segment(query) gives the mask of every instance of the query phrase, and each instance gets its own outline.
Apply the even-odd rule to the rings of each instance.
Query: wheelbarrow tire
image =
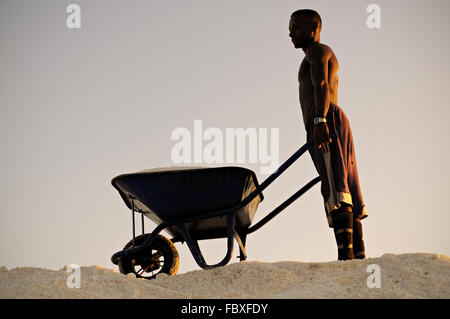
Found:
[[[143,251],[137,254],[151,254],[151,250],[155,250],[161,253],[161,254],[164,259],[163,264],[160,271],[156,274],[149,277],[141,276],[137,274],[134,270],[133,263],[132,264],[133,257],[127,257],[120,260],[118,264],[120,273],[124,274],[135,273],[136,277],[144,278],[149,279],[154,279],[157,274],[164,273],[170,276],[173,276],[177,274],[179,266],[179,255],[177,250],[174,244],[166,237],[161,235],[157,235],[149,247],[144,248]],[[143,234],[135,238],[135,246],[141,245],[150,234]],[[133,242],[132,240],[126,244],[123,250],[133,247]]]

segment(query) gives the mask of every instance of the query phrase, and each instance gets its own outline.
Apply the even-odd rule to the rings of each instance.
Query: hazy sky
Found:
[[[2,0],[0,4],[0,94],[1,192],[0,266],[34,266],[58,269],[68,264],[90,265],[99,264],[111,268],[110,257],[131,239],[131,220],[129,211],[110,182],[117,175],[144,169],[173,165],[170,154],[173,144],[169,134],[178,126],[193,130],[194,120],[202,119],[204,128],[280,128],[280,162],[286,160],[306,139],[298,98],[297,73],[304,51],[294,49],[288,35],[289,15],[299,8],[313,8],[321,14],[323,22],[321,41],[333,49],[340,63],[339,104],[349,118],[354,136],[361,187],[369,216],[363,223],[367,255],[375,258],[385,253],[430,252],[450,255],[449,233],[450,221],[447,199],[450,179],[448,138],[449,102],[449,21],[450,5],[449,1],[206,1],[137,1],[32,1]],[[333,233],[326,220],[318,184],[264,228],[249,236],[247,247],[248,259],[273,262],[282,260],[331,261],[338,257]],[[257,211],[255,222],[317,175],[310,157],[307,153],[264,192],[265,199]],[[215,264],[225,255],[225,240],[201,241],[207,261]],[[66,8],[71,2],[81,6],[81,29],[68,29]],[[366,24],[368,4],[377,3],[381,9],[381,29],[369,29]],[[186,245],[176,244],[180,254],[180,273],[198,268]],[[260,164],[237,164],[255,170],[261,183],[268,176],[260,174]],[[150,231],[155,225],[147,219],[146,228]]]

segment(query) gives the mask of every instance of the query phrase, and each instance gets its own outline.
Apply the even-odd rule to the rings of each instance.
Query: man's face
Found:
[[[289,36],[290,36],[295,48],[300,48],[304,46],[313,36],[312,34],[311,23],[307,21],[303,18],[297,16],[290,19],[289,26]]]

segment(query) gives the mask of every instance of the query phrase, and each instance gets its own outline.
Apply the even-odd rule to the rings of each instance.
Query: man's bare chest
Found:
[[[301,104],[309,104],[311,99],[313,95],[313,87],[310,68],[310,63],[309,63],[305,60],[303,60],[300,66],[298,76],[299,88],[300,100]]]
[[[301,86],[303,83],[303,85],[311,82],[310,65],[305,59],[304,59],[301,64],[299,69],[298,76],[298,80]]]

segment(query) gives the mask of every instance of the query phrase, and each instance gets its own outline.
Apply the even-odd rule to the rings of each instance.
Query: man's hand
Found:
[[[316,146],[324,152],[329,152],[329,145],[332,141],[329,135],[329,131],[328,127],[326,123],[323,122],[316,125],[314,125],[313,134],[313,140]]]

